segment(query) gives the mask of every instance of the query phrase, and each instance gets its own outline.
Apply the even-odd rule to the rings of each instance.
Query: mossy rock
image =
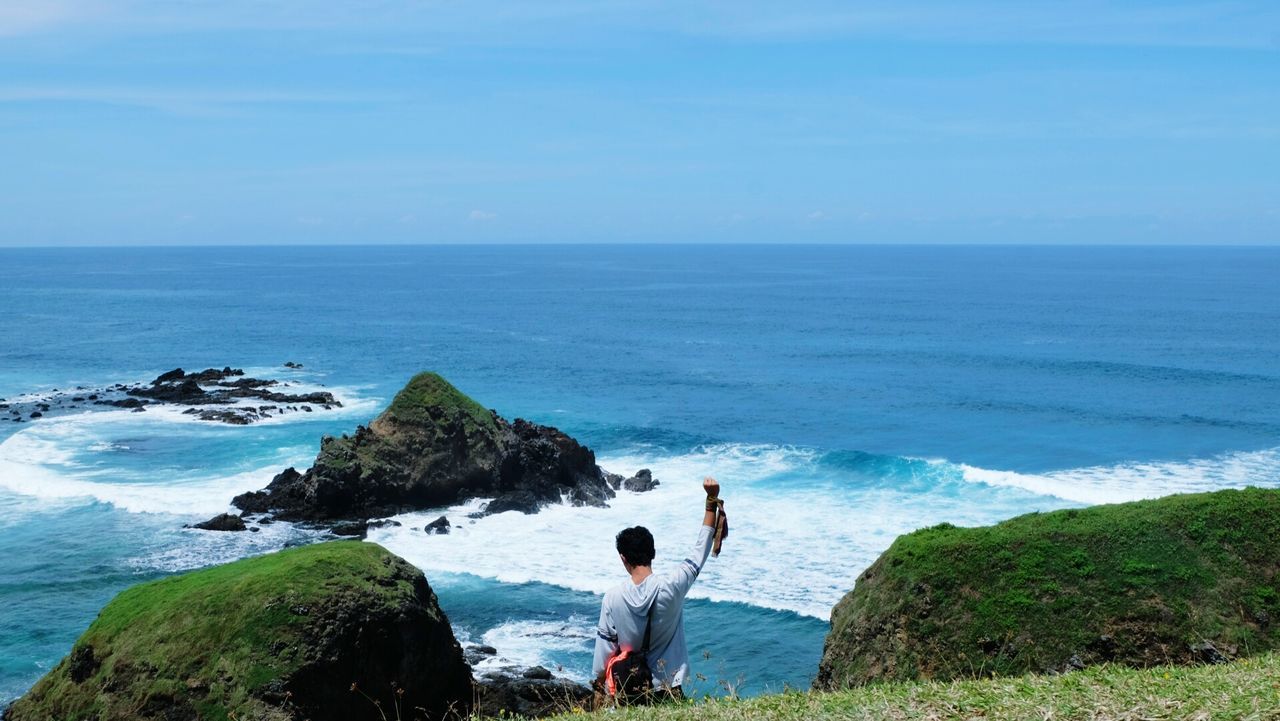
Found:
[[[376,544],[340,541],[296,548],[134,586],[118,594],[77,641],[69,655],[5,712],[6,721],[165,719],[175,720],[378,718],[378,711],[366,694],[391,710],[398,700],[406,718],[443,717],[449,709],[464,711],[472,698],[470,672],[447,621],[422,573]],[[405,690],[397,696],[391,684]]]
[[[886,680],[943,679],[1065,671],[1107,661],[1146,668],[1157,664],[1214,662],[1280,648],[1280,491],[1250,488],[1020,516],[991,527],[959,528],[945,524],[901,536],[857,581],[835,608],[815,686],[835,688]]]
[[[414,376],[398,393],[381,417],[412,425],[436,422],[440,417],[461,415],[474,432],[497,434],[499,427],[493,413],[459,390],[436,372],[423,372]]]

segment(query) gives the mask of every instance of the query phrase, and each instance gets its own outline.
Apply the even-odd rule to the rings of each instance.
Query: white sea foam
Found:
[[[657,542],[656,572],[676,565],[694,539],[701,514],[700,478],[709,472],[722,479],[732,528],[721,558],[710,560],[690,596],[788,610],[824,619],[860,573],[902,533],[946,521],[961,526],[984,525],[1026,512],[1247,484],[1279,485],[1280,453],[1270,451],[1181,464],[1133,464],[1104,469],[1079,469],[1038,476],[1002,473],[934,460],[910,470],[934,485],[900,490],[891,484],[854,482],[855,471],[824,465],[815,451],[789,447],[728,444],[701,448],[689,454],[661,457],[638,452],[600,458],[603,467],[628,473],[649,466],[663,483],[647,494],[621,493],[606,509],[553,506],[529,516],[513,512],[472,520],[466,517],[479,503],[398,517],[405,526],[374,530],[369,536],[427,571],[467,573],[511,583],[536,581],[599,594],[620,581],[622,570],[611,542],[616,531],[638,523],[652,530]],[[427,535],[417,530],[444,512],[455,525],[451,535]]]
[[[229,473],[190,471],[174,475],[166,471],[164,480],[155,481],[147,471],[123,469],[111,455],[132,450],[129,442],[119,441],[119,436],[157,440],[195,432],[223,438],[245,433],[246,428],[198,420],[178,406],[157,405],[140,414],[123,409],[95,410],[43,419],[29,424],[0,443],[0,489],[49,502],[69,503],[102,502],[127,511],[181,514],[210,514],[227,510],[230,499],[240,492],[264,487],[283,466],[307,463],[315,449],[298,446],[283,448],[261,467]],[[259,422],[269,424],[288,423],[337,417],[368,418],[380,401],[359,396],[354,388],[330,388],[345,405],[326,411],[288,413]],[[289,392],[309,392],[320,387],[298,382]]]
[[[125,560],[125,564],[139,571],[180,572],[230,562],[247,557],[276,551],[292,542],[302,542],[325,535],[324,531],[303,529],[283,521],[261,526],[250,523],[250,527],[259,527],[259,532],[220,532],[195,529],[168,529],[153,541],[153,547]]]
[[[564,620],[557,621],[537,620],[509,621],[486,631],[482,638],[482,643],[496,648],[499,654],[483,658],[473,666],[478,676],[486,672],[528,668],[534,666],[544,666],[559,676],[582,682],[589,680],[580,668],[562,666],[555,661],[556,653],[590,652],[595,638],[594,620],[575,614]]]
[[[1025,512],[1251,484],[1280,486],[1280,449],[1173,463],[1136,463],[1029,474],[984,469],[938,460],[836,458],[811,449],[774,445],[718,444],[675,455],[646,448],[600,456],[601,466],[626,475],[647,466],[663,484],[647,494],[623,492],[604,509],[554,506],[529,516],[513,512],[472,520],[467,518],[482,502],[397,517],[405,526],[376,529],[369,536],[427,571],[465,573],[506,582],[543,582],[598,594],[621,580],[622,572],[611,539],[623,526],[644,525],[654,531],[658,547],[657,571],[670,568],[686,556],[701,517],[701,477],[709,473],[722,479],[733,529],[722,557],[711,561],[692,591],[692,596],[792,611],[823,618],[869,564],[901,533],[945,521],[961,525],[984,525]],[[0,489],[59,503],[103,502],[131,511],[207,516],[224,510],[235,493],[263,487],[282,466],[309,462],[315,448],[285,445],[262,457],[262,467],[217,474],[193,470],[158,482],[129,469],[112,455],[132,452],[130,438],[154,439],[179,431],[171,422],[198,423],[179,432],[234,437],[245,429],[196,421],[176,410],[157,408],[146,413],[111,410],[56,417],[31,424],[0,443]],[[207,549],[195,542],[190,551],[164,550],[146,556],[145,566],[175,570],[207,563],[209,557],[235,557],[284,543],[277,530],[264,528],[257,536]],[[436,537],[417,530],[444,511],[455,525],[452,534]],[[377,401],[351,402],[343,413],[364,414]],[[299,412],[281,421],[315,417]]]
[[[184,514],[210,514],[228,510],[230,498],[246,490],[265,486],[280,468],[275,465],[253,471],[204,479],[196,482],[162,483],[111,482],[109,474],[97,472],[81,476],[40,463],[25,463],[13,457],[22,455],[23,439],[12,437],[0,445],[0,488],[19,494],[49,501],[78,501],[107,503],[130,512]]]
[[[1123,502],[1175,494],[1254,486],[1271,487],[1280,486],[1280,447],[1259,451],[1233,453],[1211,458],[1169,462],[1126,463],[1109,466],[1097,466],[1033,474],[983,469],[959,464],[964,480],[985,485],[1018,488],[1040,495],[1055,497],[1086,505]]]
[[[468,573],[512,583],[537,581],[600,594],[621,580],[622,570],[612,543],[615,532],[629,525],[646,525],[655,535],[658,554],[655,570],[670,569],[687,555],[702,517],[701,477],[710,472],[722,478],[732,530],[721,558],[710,560],[690,596],[788,610],[825,619],[834,603],[851,587],[856,576],[900,533],[942,521],[984,523],[1025,510],[1025,498],[974,506],[969,498],[938,497],[880,487],[833,491],[803,487],[803,475],[816,473],[814,451],[774,446],[720,445],[677,456],[647,457],[642,453],[601,457],[603,467],[629,472],[649,466],[663,484],[646,494],[621,492],[607,509],[552,506],[533,516],[510,512],[473,520],[465,517],[475,506],[444,509],[455,527],[450,535],[427,535],[415,529],[434,519],[441,511],[406,514],[398,518],[405,525],[374,530],[369,537],[428,571]]]

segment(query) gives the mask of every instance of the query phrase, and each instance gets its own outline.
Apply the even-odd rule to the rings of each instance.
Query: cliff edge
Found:
[[[1069,671],[1108,661],[1142,668],[1162,664],[1215,663],[1280,647],[1280,491],[1250,488],[1021,516],[990,527],[960,528],[945,524],[901,536],[856,582],[854,589],[835,606],[815,688],[833,689],[887,680],[948,679]]]
[[[366,543],[336,541],[287,550],[134,586],[116,595],[74,645],[69,655],[5,712],[4,721],[63,719],[194,721],[198,719],[338,720],[377,717],[374,698],[387,710],[398,703],[405,719],[438,719],[453,711],[465,713],[473,699],[470,671],[449,624],[423,574],[381,547]]]

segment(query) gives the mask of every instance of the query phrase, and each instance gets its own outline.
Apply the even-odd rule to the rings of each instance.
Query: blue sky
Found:
[[[1280,2],[961,1],[811,2],[586,1],[0,0],[0,245],[555,242],[1151,243],[1270,244],[1280,242]]]

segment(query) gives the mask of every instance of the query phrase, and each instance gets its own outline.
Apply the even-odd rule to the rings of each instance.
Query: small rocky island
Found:
[[[79,386],[69,390],[57,389],[12,400],[0,399],[0,413],[13,422],[28,421],[72,411],[79,412],[96,408],[123,408],[142,413],[149,407],[166,405],[184,407],[183,413],[204,420],[244,426],[274,416],[339,408],[343,404],[328,391],[288,392],[291,381],[246,377],[244,370],[227,366],[220,370],[212,368],[190,373],[178,367],[146,383],[116,384],[98,387]],[[284,364],[285,369],[296,370],[302,366],[291,361]]]
[[[264,514],[280,520],[308,522],[338,526],[348,534],[354,521],[357,533],[369,519],[452,504],[473,497],[492,498],[483,511],[490,514],[513,510],[531,514],[548,504],[564,502],[584,506],[604,506],[620,488],[643,492],[659,484],[646,469],[629,478],[605,472],[597,465],[593,451],[557,429],[520,419],[510,422],[465,395],[438,374],[429,372],[416,375],[395,397],[387,409],[367,426],[359,426],[352,435],[323,438],[315,463],[303,473],[290,468],[277,475],[264,490],[240,494],[231,502],[245,514]]]

